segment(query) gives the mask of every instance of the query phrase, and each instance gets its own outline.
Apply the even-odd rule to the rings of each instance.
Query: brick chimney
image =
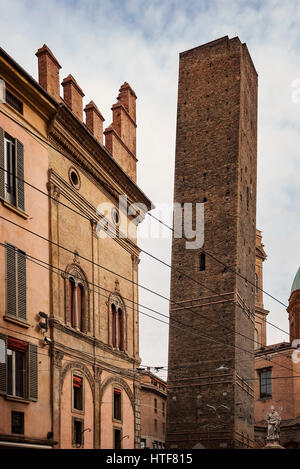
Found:
[[[105,138],[105,145],[115,159],[130,178],[136,181],[136,106],[136,95],[128,83],[124,83],[120,88],[117,100],[118,102],[112,106],[113,120],[112,124],[104,132]]]
[[[72,75],[68,75],[62,82],[63,90],[64,88],[64,99],[65,103],[69,106],[73,113],[82,121],[83,119],[83,102],[82,98],[85,96],[83,92]]]
[[[84,110],[86,115],[86,125],[88,129],[92,132],[95,138],[103,144],[103,123],[105,119],[104,118],[100,112],[96,105],[93,101],[90,101],[90,103],[86,105]]]
[[[38,58],[38,66],[39,84],[51,95],[58,101],[60,101],[60,90],[59,71],[61,67],[57,60],[45,43],[35,54]]]

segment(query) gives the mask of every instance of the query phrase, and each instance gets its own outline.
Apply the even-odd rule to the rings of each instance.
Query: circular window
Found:
[[[81,188],[80,187],[80,179],[78,171],[73,167],[72,166],[69,170],[69,178],[72,185],[77,189]]]
[[[115,207],[113,207],[111,212],[112,218],[114,224],[118,225],[120,221],[120,217],[119,212]]]

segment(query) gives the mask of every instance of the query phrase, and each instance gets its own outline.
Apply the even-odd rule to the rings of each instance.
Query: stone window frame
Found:
[[[75,424],[74,426],[75,421],[80,421],[82,424],[81,443],[82,444],[78,447],[80,448],[84,448],[84,419],[76,416],[72,416],[72,447],[77,448],[78,448],[74,440],[74,432]]]
[[[110,295],[108,303],[108,342],[111,347],[122,352],[126,352],[128,348],[127,320],[127,313],[124,302],[120,294],[114,293]],[[112,314],[112,306],[114,305],[116,309],[116,316],[117,316],[120,309],[122,311],[123,319],[123,346],[121,350],[119,347],[119,322],[116,317],[116,325],[115,323],[116,332],[116,344],[114,347],[113,340]]]
[[[85,384],[84,375],[82,372],[78,372],[76,369],[71,371],[71,412],[83,415],[85,414]],[[74,407],[74,392],[73,379],[74,375],[79,377],[82,378],[82,410],[78,409]]]
[[[123,394],[121,386],[120,386],[113,384],[112,387],[112,421],[115,423],[122,425],[123,423]],[[121,419],[119,419],[115,418],[114,413],[114,402],[115,390],[120,391],[121,400],[120,407]],[[115,427],[118,428],[120,427]]]
[[[272,367],[266,367],[258,369],[257,368],[257,372],[259,377],[259,399],[262,400],[272,399],[273,395],[272,384]],[[269,377],[271,390],[270,395],[264,396],[261,395],[261,376],[263,372],[267,372],[268,370],[271,374],[270,379]]]
[[[87,334],[90,330],[90,302],[89,300],[90,296],[90,292],[86,275],[85,274],[81,267],[76,264],[69,264],[63,276],[64,278],[65,304],[65,322],[68,326],[77,331]],[[82,285],[84,293],[83,310],[81,313],[82,315],[82,330],[75,323],[75,327],[72,326],[71,313],[69,298],[69,282],[71,278],[74,281],[76,288],[80,285]],[[75,293],[75,301],[77,301],[77,296]]]
[[[123,449],[122,447],[123,435],[123,431],[122,427],[121,427],[114,425],[113,426],[113,445],[115,448],[115,430],[119,431],[120,433],[120,448]]]
[[[72,186],[73,187],[77,190],[79,190],[81,186],[81,179],[78,170],[73,166],[71,166],[68,171],[69,180]],[[72,173],[75,173],[76,176],[78,181],[77,183],[74,182],[72,178]]]

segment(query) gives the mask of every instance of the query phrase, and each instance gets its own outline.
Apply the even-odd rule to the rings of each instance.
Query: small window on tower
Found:
[[[205,253],[200,253],[199,258],[199,270],[201,271],[205,271],[206,265]]]

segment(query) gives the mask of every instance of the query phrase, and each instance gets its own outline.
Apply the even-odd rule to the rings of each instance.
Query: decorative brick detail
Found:
[[[82,98],[84,97],[84,93],[72,75],[69,74],[62,82],[62,84],[64,91],[64,99],[65,103],[69,106],[78,119],[83,120],[83,105]]]
[[[35,55],[38,57],[38,64],[39,84],[51,95],[58,101],[60,101],[60,92],[59,71],[61,67],[57,60],[45,43],[42,48],[38,49]]]
[[[84,110],[86,115],[86,124],[87,128],[91,131],[96,139],[102,144],[103,144],[103,123],[105,119],[104,118],[100,112],[96,105],[93,101],[90,101],[90,103],[86,105]]]

